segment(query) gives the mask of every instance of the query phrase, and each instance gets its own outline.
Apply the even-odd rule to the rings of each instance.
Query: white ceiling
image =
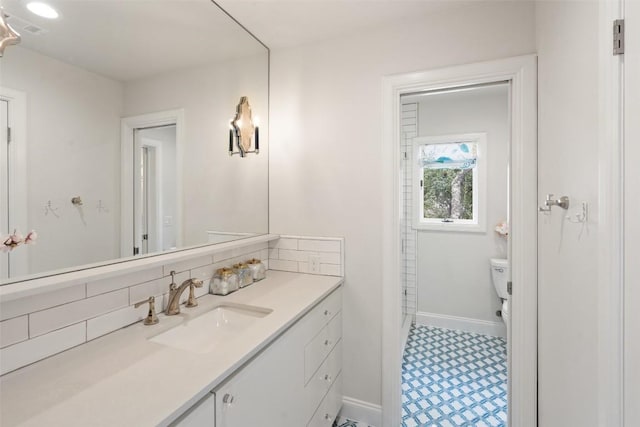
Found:
[[[216,0],[219,4],[263,42],[272,49],[291,47],[322,40],[334,38],[405,20],[411,20],[449,8],[462,6],[465,2],[457,0],[290,0]]]
[[[62,19],[50,20],[37,17],[25,9],[26,0],[1,0],[7,13],[44,29],[45,34],[35,35],[19,30],[23,38],[22,46],[120,81],[128,81],[174,69],[190,67],[244,56],[264,51],[261,46],[208,0],[46,0],[61,12]],[[412,20],[450,8],[463,6],[469,1],[451,0],[216,0],[220,5],[271,49],[292,47],[369,30],[384,25]]]
[[[5,12],[10,15],[9,22],[23,36],[21,46],[120,81],[128,81],[171,70],[196,66],[267,51],[214,4],[209,0],[45,0],[61,13],[61,19],[49,20],[34,15],[25,8],[26,0],[2,0]],[[46,30],[41,35],[35,35],[26,30],[20,21],[26,21]],[[8,53],[4,59],[11,60]]]

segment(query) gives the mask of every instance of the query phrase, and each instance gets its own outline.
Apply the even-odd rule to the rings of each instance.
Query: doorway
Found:
[[[408,331],[403,362],[403,426],[422,425],[473,425],[506,426],[507,416],[509,295],[507,287],[509,271],[508,250],[508,175],[510,136],[509,116],[510,82],[496,83],[402,94],[400,98],[401,107],[400,152],[404,182],[403,201],[403,284],[406,288],[407,314],[413,324]]]
[[[122,169],[121,192],[122,196],[121,235],[121,256],[137,256],[179,248],[182,243],[182,156],[184,120],[183,110],[172,110],[163,112],[141,115],[122,119],[122,146],[121,159]]]
[[[176,152],[176,124],[134,129],[134,255],[141,255],[169,250],[176,248],[175,215],[177,202],[176,197],[176,185],[177,177],[175,164]]]
[[[26,98],[25,93],[8,88],[0,87],[0,214],[0,235],[7,235],[15,231],[20,232],[23,236],[30,231],[26,212],[27,200],[26,129]],[[0,252],[0,281],[14,277],[28,274],[28,258],[29,252],[33,248],[23,245],[12,252]]]
[[[384,262],[383,269],[383,389],[383,425],[398,425],[402,420],[401,390],[401,364],[404,338],[402,326],[406,325],[402,307],[407,305],[403,296],[402,278],[403,252],[401,211],[403,202],[400,164],[401,126],[401,96],[413,93],[435,91],[448,91],[500,82],[508,83],[510,91],[509,114],[510,140],[508,187],[509,191],[510,224],[509,254],[513,287],[511,303],[510,375],[508,425],[535,426],[537,409],[536,394],[537,299],[536,226],[537,221],[536,180],[537,173],[536,154],[536,56],[525,56],[502,60],[410,74],[391,76],[384,79],[384,158],[389,159],[384,166],[385,229],[383,233]]]

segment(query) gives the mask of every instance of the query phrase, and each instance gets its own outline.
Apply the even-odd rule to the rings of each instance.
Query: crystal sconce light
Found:
[[[259,154],[259,128],[257,123],[252,117],[252,111],[247,97],[241,97],[240,102],[237,107],[235,118],[230,122],[229,139],[229,155],[239,154],[242,157],[249,153]],[[234,142],[237,147],[238,151],[234,151]]]

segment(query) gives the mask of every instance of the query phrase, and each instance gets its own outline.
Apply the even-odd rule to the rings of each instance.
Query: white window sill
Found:
[[[486,232],[485,224],[476,224],[462,223],[433,221],[435,222],[421,222],[417,224],[413,224],[413,229],[420,231],[429,231],[452,232],[482,233]]]

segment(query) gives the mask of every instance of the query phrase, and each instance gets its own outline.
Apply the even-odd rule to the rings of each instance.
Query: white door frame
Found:
[[[513,284],[511,329],[513,337],[510,342],[511,355],[509,425],[521,427],[535,427],[537,423],[537,118],[537,64],[535,54],[506,59],[414,73],[390,76],[383,78],[383,137],[382,158],[386,159],[383,165],[383,261],[382,388],[383,427],[396,427],[401,419],[401,366],[402,362],[401,337],[402,305],[400,263],[401,258],[400,237],[400,217],[401,195],[399,191],[400,149],[400,96],[406,93],[504,81],[511,81],[511,115],[510,192],[511,275]]]
[[[636,0],[623,0],[623,9],[617,17],[625,17],[625,37],[627,41],[624,54],[623,107],[623,159],[624,178],[623,182],[624,198],[624,238],[623,242],[624,270],[624,311],[623,315],[624,333],[623,373],[624,383],[623,395],[624,427],[638,426],[640,422],[640,349],[640,331],[638,327],[640,320],[640,267],[637,256],[640,252],[640,202],[637,188],[640,172],[635,161],[640,155],[640,124],[637,117],[640,112],[640,79],[638,75],[640,71],[640,46],[636,43],[640,36],[640,2]]]
[[[157,126],[176,125],[176,180],[177,192],[176,196],[177,202],[175,218],[176,247],[181,247],[183,231],[182,216],[182,194],[184,131],[184,109],[177,109],[123,118],[121,122],[121,234],[121,257],[131,257],[134,243],[133,229],[134,219],[134,198],[133,183],[134,175],[133,171],[134,129]]]
[[[623,142],[623,89],[624,63],[623,56],[612,56],[612,21],[623,17],[624,9],[622,0],[599,1],[599,65],[600,69],[599,100],[598,185],[598,300],[598,376],[597,380],[598,400],[598,425],[615,426],[623,426],[624,421],[623,338],[624,295],[623,282],[624,231],[623,216],[625,210],[623,180],[624,171]],[[628,426],[634,426],[639,424],[631,422]]]
[[[17,227],[22,227],[19,231],[26,235],[30,230],[28,222],[27,205],[27,146],[26,107],[26,93],[5,87],[0,87],[0,99],[8,101],[9,107],[8,125],[11,129],[11,142],[9,146],[8,162],[12,165],[10,172],[11,189],[9,193],[9,217],[13,218],[12,223]],[[28,251],[23,248],[12,251],[10,266],[14,277],[28,274]],[[14,230],[0,230],[0,234]]]

